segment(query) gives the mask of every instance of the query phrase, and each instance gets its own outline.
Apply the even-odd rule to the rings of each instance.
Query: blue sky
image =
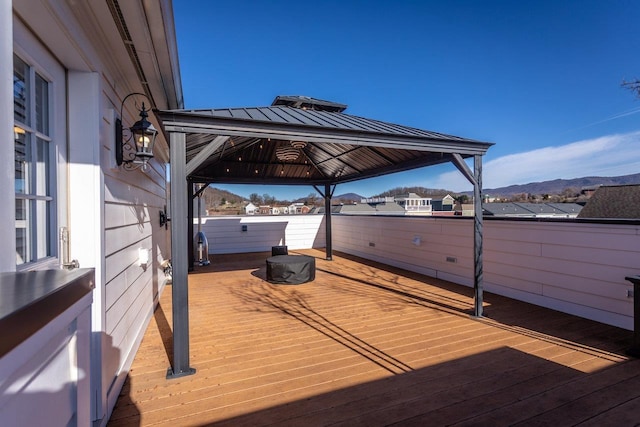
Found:
[[[173,2],[183,87],[186,108],[214,108],[270,105],[276,95],[303,95],[348,104],[345,113],[495,143],[483,159],[484,189],[561,178],[622,175],[640,172],[640,100],[620,84],[640,77],[640,2],[632,0],[577,0],[495,1],[491,0],[415,1],[321,1],[241,1],[177,0]],[[338,186],[335,195],[353,191],[367,197],[398,186],[419,186],[464,191],[472,188],[453,165],[442,165]],[[267,193],[283,199],[305,196],[315,190],[306,186],[218,186],[244,196]]]

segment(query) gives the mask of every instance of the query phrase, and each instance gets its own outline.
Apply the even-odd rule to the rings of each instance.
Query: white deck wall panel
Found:
[[[484,221],[484,280],[485,290],[610,324],[629,329],[633,329],[633,299],[626,296],[632,285],[623,278],[640,272],[640,226],[623,224],[601,224],[572,222]],[[470,286],[472,285],[473,265],[472,222],[464,219],[424,218],[398,218],[368,217],[365,221],[362,217],[334,216],[333,221],[334,230],[333,249]],[[406,238],[411,235],[421,236],[421,246],[416,246]],[[384,240],[382,244],[375,240],[381,237],[395,236]],[[454,257],[457,262],[447,262],[446,257]],[[375,242],[375,247],[368,246],[371,241]]]
[[[326,242],[324,219],[323,215],[279,215],[275,216],[245,216],[203,217],[201,228],[207,237],[210,254],[239,253],[270,251],[272,246],[285,245],[291,250],[324,247]],[[197,219],[194,221],[194,233],[197,232]],[[246,231],[242,231],[242,226],[246,226]]]

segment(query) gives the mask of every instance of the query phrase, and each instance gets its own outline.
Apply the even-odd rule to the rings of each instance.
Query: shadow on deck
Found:
[[[165,289],[108,425],[367,425],[579,425],[636,425],[640,420],[640,362],[626,357],[623,350],[630,344],[631,332],[491,294],[485,294],[485,319],[470,318],[473,303],[472,289],[339,253],[329,263],[321,251],[300,251],[317,258],[316,281],[298,286],[271,285],[265,281],[265,254],[212,255],[212,264],[189,275],[191,365],[198,370],[195,376],[165,380],[171,349],[171,291]]]

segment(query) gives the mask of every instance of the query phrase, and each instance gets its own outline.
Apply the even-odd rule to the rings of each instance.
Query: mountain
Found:
[[[577,193],[584,188],[601,186],[602,185],[619,185],[640,184],[640,173],[630,175],[611,177],[587,177],[571,179],[559,179],[504,187],[488,189],[483,189],[483,193],[493,197],[509,197],[518,194],[532,194],[536,195],[553,194],[560,194],[569,189]],[[465,192],[465,194],[470,194],[470,192]]]
[[[421,197],[433,197],[435,198],[445,196],[448,194],[453,195],[457,193],[450,190],[442,189],[433,189],[417,186],[410,187],[397,187],[379,194],[372,196],[373,197],[388,197],[401,195],[410,193],[414,193]]]
[[[243,197],[227,191],[219,189],[214,187],[208,186],[203,193],[203,200],[206,204],[206,206],[218,206],[222,204],[229,203],[235,204],[240,203],[245,200]]]
[[[361,201],[364,197],[358,194],[354,193],[343,193],[345,194],[338,195],[334,195],[332,199],[333,201],[342,203],[346,203],[353,202],[360,203]]]

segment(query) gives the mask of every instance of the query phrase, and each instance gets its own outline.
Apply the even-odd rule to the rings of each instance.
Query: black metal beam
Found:
[[[452,156],[452,161],[462,174],[473,184],[474,188],[473,203],[474,201],[474,308],[473,315],[476,317],[482,317],[483,313],[483,221],[482,198],[482,155],[474,155],[474,168],[473,173],[460,154],[454,153]]]
[[[331,213],[331,201],[332,193],[330,184],[325,184],[324,194],[325,204],[325,218],[326,240],[326,260],[332,260],[332,236]]]
[[[196,370],[189,366],[189,320],[188,297],[188,205],[192,201],[187,197],[186,160],[186,137],[185,133],[171,132],[170,137],[170,177],[171,195],[170,199],[171,217],[172,299],[173,329],[173,365],[167,370],[167,379],[177,378],[194,374]]]
[[[331,189],[331,183],[326,183],[323,191],[315,185],[313,185],[314,189],[323,197],[325,204],[325,224],[326,246],[326,260],[332,260],[332,240],[331,217],[331,200],[336,187],[335,185]]]
[[[187,112],[161,111],[159,113],[163,121],[163,126],[166,131],[180,131],[194,133],[279,139],[299,139],[308,142],[327,142],[331,143],[382,147],[396,149],[412,149],[420,151],[451,153],[458,153],[468,155],[483,154],[494,144],[440,135],[431,137],[410,135],[392,134],[354,129],[332,128],[328,130],[303,124],[255,121],[248,119],[194,115]]]
[[[194,212],[193,205],[194,193],[193,189],[195,185],[189,180],[187,184],[187,197],[189,202],[187,206],[188,210],[188,230],[187,232],[189,237],[188,240],[188,272],[194,271],[195,258],[194,249],[194,229],[193,225],[194,219]]]
[[[633,296],[634,300],[633,302],[634,312],[634,326],[631,345],[626,351],[627,354],[634,357],[640,357],[640,276],[628,276],[624,278],[630,282],[634,285],[633,292]]]
[[[481,317],[483,314],[483,222],[482,199],[482,155],[475,155],[474,160],[474,250],[474,317]]]

